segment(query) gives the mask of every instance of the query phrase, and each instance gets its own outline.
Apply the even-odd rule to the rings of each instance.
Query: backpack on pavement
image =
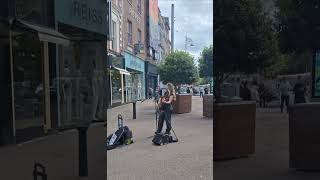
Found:
[[[127,126],[123,126],[123,120],[121,115],[119,113],[118,118],[118,130],[114,133],[108,136],[107,139],[107,150],[110,150],[115,148],[120,145],[128,145],[133,143],[132,138],[132,132]]]
[[[158,145],[159,146],[171,143],[178,142],[178,139],[176,135],[172,126],[171,124],[171,126],[172,130],[176,138],[174,140],[173,137],[167,134],[160,133],[156,133],[154,136],[152,141],[154,145]],[[156,113],[156,121],[157,119],[158,113]],[[165,117],[165,121],[168,123],[167,119]]]

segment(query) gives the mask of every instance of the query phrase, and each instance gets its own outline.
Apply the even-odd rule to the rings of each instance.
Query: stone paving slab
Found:
[[[75,130],[66,131],[62,133],[51,135],[21,144],[12,146],[4,147],[0,149],[0,180],[33,180],[32,172],[34,163],[38,162],[45,165],[48,176],[48,180],[106,180],[106,155],[104,143],[107,134],[105,129],[103,128],[103,124],[94,124],[89,128],[88,133],[87,146],[88,144],[88,164],[89,176],[86,178],[78,178],[78,132]]]
[[[145,102],[138,107],[137,116],[136,120],[129,119],[124,122],[131,130],[132,128],[135,143],[131,145],[112,150],[107,152],[107,164],[108,170],[107,174],[108,180],[212,180],[213,174],[213,150],[213,138],[212,133],[213,123],[212,118],[206,118],[202,116],[202,100],[198,97],[193,97],[193,108],[191,113],[183,114],[175,114],[172,118],[172,124],[180,142],[158,147],[153,145],[151,141],[155,130],[155,119],[153,102],[149,101]],[[109,127],[113,130],[117,127]]]

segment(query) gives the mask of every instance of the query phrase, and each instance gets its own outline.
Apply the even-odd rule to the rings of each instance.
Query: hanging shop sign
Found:
[[[56,21],[66,24],[70,25],[90,31],[105,35],[107,35],[108,23],[107,18],[108,12],[107,5],[107,1],[97,0],[55,0],[55,11]]]

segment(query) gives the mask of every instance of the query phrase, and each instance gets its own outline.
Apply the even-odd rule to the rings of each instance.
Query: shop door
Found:
[[[13,37],[14,41],[13,52],[13,76],[14,82],[15,116],[16,137],[18,142],[21,141],[27,140],[33,137],[43,134],[44,118],[44,96],[43,73],[43,62],[42,60],[43,58],[41,42],[37,39],[36,35],[29,33],[18,33]]]

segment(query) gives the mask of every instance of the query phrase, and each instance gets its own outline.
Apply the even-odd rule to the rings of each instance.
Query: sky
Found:
[[[194,46],[187,46],[187,51],[193,55],[196,59],[200,57],[200,53],[204,47],[206,47],[213,43],[213,0],[158,0],[158,3],[161,14],[163,16],[169,17],[170,21],[170,28],[171,26],[171,4],[174,3],[175,24],[174,26],[175,30],[174,39],[174,45],[176,50],[185,50],[185,36],[192,39]]]

